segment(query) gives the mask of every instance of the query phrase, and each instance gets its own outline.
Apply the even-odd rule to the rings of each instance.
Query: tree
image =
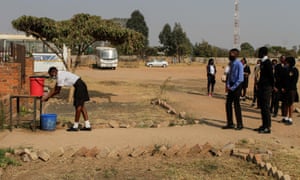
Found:
[[[92,44],[97,41],[109,41],[113,44],[118,44],[127,43],[127,51],[134,51],[143,47],[144,37],[139,33],[135,31],[123,28],[109,20],[103,20],[98,16],[94,16],[87,14],[75,14],[70,20],[56,21],[49,18],[44,17],[40,18],[32,16],[22,16],[12,21],[13,27],[17,30],[25,32],[27,35],[31,35],[39,39],[55,53],[61,58],[63,59],[62,54],[62,48],[64,44],[73,50],[77,52],[78,57]],[[52,42],[55,47],[50,46]]]
[[[175,23],[175,24],[172,31],[171,32],[171,28],[169,24],[166,24],[163,29],[160,33],[159,35],[160,43],[163,44],[165,50],[168,56],[169,55],[176,55],[180,63],[180,61],[182,56],[187,55],[191,55],[192,50],[192,46],[189,39],[187,38],[186,34],[179,23]]]
[[[172,33],[171,26],[169,24],[165,24],[165,26],[164,26],[162,31],[160,32],[159,37],[160,42],[163,46],[164,52],[168,55],[172,54],[170,52],[170,51],[172,44]]]
[[[147,47],[149,43],[148,38],[149,30],[146,23],[144,19],[144,16],[137,10],[136,10],[131,14],[131,18],[129,18],[126,24],[126,27],[130,29],[134,30],[144,35],[145,39],[144,43],[144,47]]]
[[[255,55],[255,51],[253,46],[249,43],[247,42],[243,42],[245,43],[242,43],[240,47],[241,49],[240,55],[244,57],[253,57]]]

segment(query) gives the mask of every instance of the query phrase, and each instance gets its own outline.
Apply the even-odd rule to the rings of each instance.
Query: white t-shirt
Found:
[[[66,71],[58,71],[57,78],[57,86],[61,87],[64,86],[73,86],[75,83],[80,77],[70,72]]]

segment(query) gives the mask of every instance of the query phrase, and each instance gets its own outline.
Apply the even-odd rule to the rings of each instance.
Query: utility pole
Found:
[[[240,31],[239,16],[239,0],[235,0],[234,4],[235,8],[234,17],[234,48],[240,49]]]

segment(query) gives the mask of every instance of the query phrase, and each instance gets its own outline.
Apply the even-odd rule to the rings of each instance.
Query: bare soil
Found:
[[[181,64],[171,66],[167,68],[147,68],[142,66],[137,68],[119,68],[115,70],[102,70],[83,67],[76,71],[88,85],[91,98],[90,102],[86,104],[93,127],[92,132],[68,132],[64,130],[68,127],[62,125],[68,122],[73,122],[74,110],[71,103],[67,103],[68,89],[64,89],[62,93],[45,104],[44,113],[57,113],[60,124],[55,131],[45,131],[39,130],[35,132],[22,128],[15,129],[11,132],[7,131],[0,132],[0,148],[13,148],[26,147],[55,153],[60,148],[74,148],[78,149],[82,147],[91,148],[96,147],[100,149],[106,148],[121,151],[127,148],[147,147],[161,145],[172,146],[176,145],[181,146],[185,145],[191,147],[197,144],[203,145],[208,142],[215,147],[219,148],[230,142],[239,143],[244,140],[250,138],[256,141],[254,145],[246,145],[253,149],[269,149],[275,152],[272,160],[280,169],[294,177],[299,177],[300,173],[296,167],[300,165],[299,153],[300,151],[299,114],[294,113],[294,125],[288,126],[280,123],[282,116],[272,117],[272,134],[259,134],[253,130],[261,125],[260,110],[255,107],[251,107],[251,100],[242,101],[242,113],[245,128],[241,131],[220,129],[226,124],[224,83],[220,82],[223,71],[223,65],[218,65],[217,81],[213,97],[207,97],[205,65],[197,64],[189,65]],[[168,158],[160,156],[146,156],[138,158],[106,158],[102,159],[75,157],[65,159],[54,157],[47,162],[36,162],[24,163],[19,167],[9,167],[4,170],[2,178],[7,179],[200,179],[242,179],[266,179],[267,177],[261,174],[255,166],[242,161],[224,156],[217,159],[213,157],[178,157]],[[177,111],[186,113],[185,123],[176,115],[169,114],[162,107],[149,103],[156,98],[163,99]],[[106,125],[112,121],[125,124],[130,128],[110,128]],[[253,78],[251,75],[248,92],[248,96],[252,98],[252,82]],[[149,124],[159,124],[160,128],[149,128]],[[286,165],[287,159],[292,165]],[[299,108],[299,103],[294,105]]]

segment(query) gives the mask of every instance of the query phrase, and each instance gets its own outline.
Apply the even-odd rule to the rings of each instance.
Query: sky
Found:
[[[1,0],[0,13],[0,34],[21,34],[12,28],[11,21],[23,15],[27,15],[39,17],[47,17],[56,20],[66,20],[79,13],[85,13],[100,16],[104,19],[119,18],[130,18],[132,12],[138,10],[142,14],[149,29],[149,38],[150,46],[156,46],[160,45],[158,36],[167,22],[173,28],[175,23],[180,23],[184,32],[193,44],[206,41],[210,44],[223,48],[229,49],[233,47],[234,21],[234,0]],[[265,45],[282,46],[289,48],[300,45],[300,15],[299,17],[300,0],[240,0],[239,7],[240,37],[241,43],[246,42],[250,43],[255,49]]]

